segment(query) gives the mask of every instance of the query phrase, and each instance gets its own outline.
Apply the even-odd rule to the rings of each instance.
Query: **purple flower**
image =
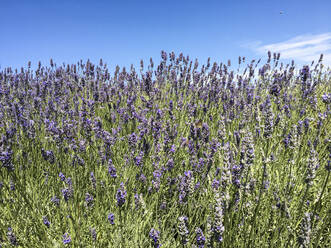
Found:
[[[58,196],[55,196],[51,198],[51,202],[58,206],[59,206],[60,199],[58,198],[56,197]]]
[[[10,190],[13,191],[15,190],[15,184],[11,179],[10,184]]]
[[[201,172],[202,171],[204,167],[206,162],[205,162],[204,158],[200,158],[199,161],[197,168],[198,172]]]
[[[216,193],[215,198],[216,198],[215,211],[215,219],[214,228],[214,232],[217,242],[221,242],[223,241],[223,237],[222,236],[225,229],[223,223],[223,208],[221,198],[220,198],[218,193]]]
[[[216,190],[219,188],[220,184],[220,182],[216,179],[214,179],[212,183],[212,188]]]
[[[61,190],[63,191],[61,191],[66,202],[73,196],[73,191],[71,187],[67,188]]]
[[[140,204],[139,194],[138,196],[137,192],[134,196],[135,202],[135,208],[138,209]]]
[[[169,102],[169,112],[172,112],[173,110],[173,102],[171,99]],[[170,115],[171,115],[171,114],[170,113]]]
[[[189,170],[190,171],[185,171],[184,174],[187,178],[191,178],[193,174],[193,172]]]
[[[167,208],[167,203],[166,202],[162,202],[160,205],[160,209],[162,210],[166,210]]]
[[[313,180],[314,180],[316,176],[316,172],[319,167],[318,153],[316,152],[314,148],[310,143],[310,141],[308,141],[308,145],[310,148],[310,153],[309,158],[307,163],[307,167],[305,181],[307,184],[311,186],[313,184]]]
[[[135,148],[137,143],[137,137],[135,133],[131,133],[133,134],[129,135],[128,140],[129,145],[131,148]]]
[[[280,92],[281,92],[282,86],[281,82],[282,78],[275,78],[273,83],[270,88],[269,92],[270,94],[275,96],[279,96]]]
[[[273,130],[274,125],[273,120],[274,116],[272,110],[270,99],[269,96],[264,104],[264,112],[265,124],[264,137],[269,138],[271,138]]]
[[[108,169],[108,173],[112,178],[116,178],[117,176],[116,172],[116,168],[113,166],[109,166]]]
[[[55,161],[55,157],[54,154],[52,150],[46,151],[42,148],[41,152],[43,157],[46,161],[49,161],[52,165]]]
[[[113,178],[116,178],[117,176],[116,172],[116,168],[115,168],[111,159],[109,157],[108,164],[108,171],[109,175]]]
[[[162,116],[163,114],[161,109],[157,109],[156,114],[157,117],[155,118],[158,120],[162,119]]]
[[[202,134],[203,140],[207,143],[209,139],[210,134],[209,127],[207,123],[203,123],[202,126]]]
[[[44,217],[43,215],[43,223],[48,227],[50,227],[50,223],[51,224],[45,215]]]
[[[199,228],[197,228],[196,231],[196,241],[199,248],[204,248],[205,242],[206,240],[204,235],[201,229]]]
[[[125,200],[127,193],[124,187],[124,183],[123,182],[120,184],[120,188],[118,189],[116,194],[117,204],[119,207],[123,206],[125,202]]]
[[[192,185],[193,181],[193,172],[191,171],[185,171],[184,174],[184,176],[180,177],[179,192],[179,200],[180,204],[182,204],[186,202],[189,195],[190,190],[191,192],[191,194],[194,190],[194,187],[193,189],[189,187]]]
[[[162,50],[161,53],[161,57],[163,61],[166,61],[167,59],[167,53],[166,52]]]
[[[60,171],[59,176],[62,181],[65,181],[65,177],[63,173],[61,172]]]
[[[91,235],[93,240],[96,241],[97,236],[96,229],[94,228],[90,228]]]
[[[90,181],[91,179],[93,189],[96,189],[96,180],[93,172],[91,172],[90,175]]]
[[[171,147],[170,151],[171,153],[175,153],[176,149],[176,146],[173,144]]]
[[[217,167],[215,172],[215,176],[219,176],[217,175],[221,172],[221,168]]]
[[[331,94],[329,94],[331,93],[327,94],[326,93],[322,95],[322,99],[323,103],[327,104],[331,103]]]
[[[13,152],[9,149],[8,151],[1,152],[0,157],[0,159],[1,163],[2,161],[3,167],[7,168],[7,170],[12,171],[14,170],[14,165],[12,163],[12,156]]]
[[[91,194],[87,193],[86,192],[85,200],[87,207],[89,207],[93,206],[93,196]]]
[[[147,178],[146,177],[142,172],[139,177],[139,179],[142,183],[146,183]],[[138,175],[137,174],[137,176],[138,176]]]
[[[240,166],[239,166],[235,164],[232,167],[232,172],[231,170],[232,176],[232,182],[236,187],[240,188],[240,183],[241,171],[242,173]]]
[[[153,228],[152,228],[149,233],[150,238],[153,240],[153,244],[154,248],[158,248],[162,246],[161,245],[160,242],[159,244],[160,232],[156,230]]]
[[[66,233],[62,236],[63,238],[63,244],[66,245],[70,243],[71,243],[71,238],[68,233]]]
[[[301,78],[303,82],[307,82],[306,81],[310,75],[310,70],[309,66],[305,65],[305,67],[304,65],[300,72]]]
[[[109,213],[111,214],[108,214],[108,220],[110,224],[114,225],[115,223],[114,224],[115,217],[113,213]]]
[[[14,246],[18,246],[19,244],[15,235],[13,232],[11,227],[8,228],[7,237],[10,243]]]
[[[305,132],[307,135],[308,129],[309,131],[310,120],[307,118],[304,119]]]
[[[156,178],[160,178],[162,176],[162,172],[159,170],[155,170],[153,173],[153,177]]]
[[[72,180],[69,176],[66,180],[66,182],[70,188],[72,185]]]
[[[158,170],[154,171],[153,174],[154,179],[152,181],[153,188],[157,191],[159,190],[161,182],[160,179],[162,175],[162,172]]]
[[[136,156],[134,159],[134,161],[137,167],[139,167],[141,165],[142,161],[142,156]]]
[[[313,232],[312,231],[312,223],[311,216],[312,218],[312,213],[306,212],[304,215],[303,222],[302,220],[301,226],[301,230],[300,235],[299,235],[297,240],[300,245],[300,247],[308,247],[310,246]]]
[[[188,223],[188,218],[185,216],[181,216],[180,218],[179,216],[178,223],[178,232],[181,237],[182,241],[182,244],[185,245],[188,241],[188,239],[189,231],[187,227]]]
[[[167,167],[169,171],[170,170],[174,168],[174,162],[172,158],[170,158],[167,163]]]

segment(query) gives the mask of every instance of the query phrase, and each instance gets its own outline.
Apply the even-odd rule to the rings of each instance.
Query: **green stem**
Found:
[[[260,203],[262,193],[263,189],[263,184],[265,175],[266,167],[266,163],[264,163],[262,179],[261,180],[260,189],[259,191],[258,202],[254,212],[252,223],[252,226],[250,230],[248,241],[248,246],[246,246],[246,244],[245,245],[244,247],[250,247],[251,241],[251,237],[253,230],[255,226],[255,223],[256,217]],[[246,241],[244,242],[246,243]]]
[[[306,196],[310,187],[310,186],[308,183],[304,194],[304,195],[302,199],[302,203],[301,201],[299,212],[298,217],[299,219],[300,217],[301,216],[304,203],[304,202],[306,198]],[[287,242],[286,247],[287,248],[291,241],[294,236],[295,235],[291,234]],[[298,227],[301,222],[301,218],[295,226],[295,230]]]
[[[323,195],[326,188],[326,186],[328,182],[330,174],[330,170],[329,169],[325,180],[323,186],[322,191],[320,195],[318,200],[315,205],[312,218],[312,224],[313,222],[312,226],[314,226],[315,225],[314,218],[316,214],[316,210],[321,200]],[[315,248],[317,247],[318,241],[318,240],[320,236],[321,231],[319,231],[314,247]],[[319,212],[321,209],[320,207]]]
[[[317,202],[316,203],[314,209],[314,216],[316,213],[316,211],[318,204],[321,200],[323,195],[326,188],[326,184],[327,185],[330,173],[330,169],[327,174],[326,178],[323,185],[322,191]]]

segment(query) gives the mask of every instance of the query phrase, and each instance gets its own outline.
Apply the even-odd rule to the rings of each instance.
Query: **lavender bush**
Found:
[[[210,63],[200,66],[197,60],[193,61],[187,55],[162,52],[160,65],[155,66],[153,61],[145,68],[142,60],[139,74],[132,66],[129,70],[117,68],[112,77],[103,61],[96,66],[89,61],[70,65],[56,65],[51,59],[50,66],[39,65],[35,71],[29,66],[18,71],[6,67],[0,74],[0,247],[218,247],[331,247],[330,227],[331,195],[330,188],[331,132],[330,113],[331,71],[323,66],[322,61],[296,69],[294,63],[287,65],[280,63],[279,55],[268,53],[268,62],[263,65],[253,60],[249,63],[243,58],[239,58],[239,69],[232,69],[230,61],[226,64]]]

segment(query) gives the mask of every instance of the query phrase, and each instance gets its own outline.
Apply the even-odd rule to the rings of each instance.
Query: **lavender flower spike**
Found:
[[[156,230],[153,227],[150,231],[149,235],[152,240],[153,240],[153,244],[154,248],[158,248],[162,246],[161,245],[159,242],[160,236],[159,237],[160,233],[160,232]]]

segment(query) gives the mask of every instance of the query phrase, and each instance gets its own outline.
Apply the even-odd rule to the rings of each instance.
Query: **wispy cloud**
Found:
[[[262,45],[262,42],[249,43],[246,47],[251,49],[260,54],[264,54],[268,51],[279,53],[281,54],[281,58],[286,59],[294,59],[295,61],[299,61],[309,63],[313,61],[318,61],[320,54],[324,54],[323,60],[323,64],[331,67],[331,33],[322,33],[324,34],[312,35],[303,35],[295,37],[286,41],[270,44]]]

